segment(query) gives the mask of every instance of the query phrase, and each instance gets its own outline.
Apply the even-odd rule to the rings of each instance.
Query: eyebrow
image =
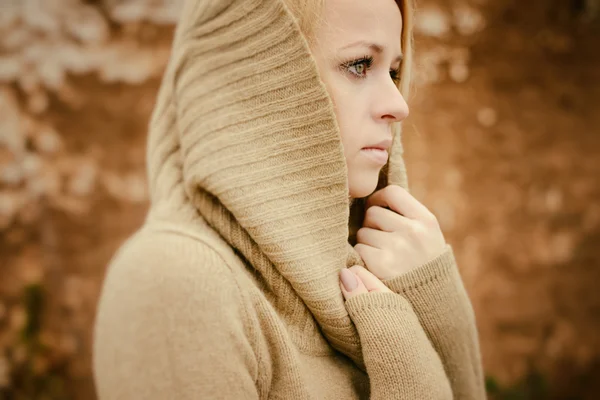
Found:
[[[340,49],[344,49],[352,47],[358,47],[356,46],[366,47],[370,49],[376,53],[379,54],[383,53],[384,49],[384,47],[376,43],[364,41],[365,40],[359,40],[359,41],[351,43],[340,48]],[[396,57],[394,61],[398,62],[403,60],[403,54],[400,54],[400,55]]]

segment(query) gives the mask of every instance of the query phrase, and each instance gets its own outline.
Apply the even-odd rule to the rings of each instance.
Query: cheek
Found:
[[[366,104],[361,104],[361,97],[352,93],[349,89],[345,91],[336,93],[335,92],[333,97],[336,117],[340,130],[341,138],[346,156],[353,154],[360,150],[364,144],[366,134],[365,129],[365,120],[364,116],[366,108]]]

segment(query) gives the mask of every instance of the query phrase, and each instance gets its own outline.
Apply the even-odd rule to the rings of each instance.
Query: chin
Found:
[[[377,186],[378,181],[379,177],[379,170],[374,171],[376,172],[370,173],[363,172],[349,177],[349,193],[350,197],[354,199],[363,198],[368,196],[374,192]]]

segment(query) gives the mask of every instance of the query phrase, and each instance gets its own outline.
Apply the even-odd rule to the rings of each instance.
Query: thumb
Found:
[[[340,287],[345,300],[349,300],[351,298],[364,293],[368,293],[368,290],[365,285],[362,281],[354,272],[347,268],[343,268],[340,272]]]
[[[373,274],[362,266],[357,265],[350,268],[351,269],[343,268],[340,272],[340,286],[345,299],[348,300],[351,298],[364,293],[375,292],[391,292],[391,290]]]

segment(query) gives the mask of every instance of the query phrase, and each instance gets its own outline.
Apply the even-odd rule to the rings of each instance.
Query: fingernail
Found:
[[[350,292],[355,289],[358,285],[357,277],[351,271],[346,268],[343,268],[340,274],[341,280],[343,284],[346,291]]]

